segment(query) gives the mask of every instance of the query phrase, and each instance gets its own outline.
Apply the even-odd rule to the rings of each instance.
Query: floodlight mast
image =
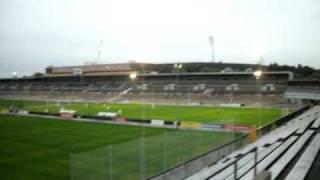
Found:
[[[214,38],[211,34],[208,38],[211,49],[211,61],[213,64],[215,60],[214,49]]]
[[[258,115],[259,127],[261,126],[261,110],[262,106],[261,97],[262,96],[261,89],[261,78],[263,74],[263,73],[261,69],[262,69],[263,59],[261,54],[259,57],[259,65],[258,70],[257,70],[252,74],[255,76],[256,80],[256,92],[258,97],[259,109]],[[260,134],[259,135],[260,137]]]
[[[176,74],[176,80],[175,87],[174,87],[176,99],[175,98],[176,103],[175,101],[176,105],[176,119],[178,122],[178,112],[177,108],[178,104],[178,99],[177,97],[179,85],[180,79],[179,77],[180,73],[181,68],[182,70],[183,64],[179,63],[175,63],[173,66],[175,70]]]
[[[99,43],[99,45],[97,55],[97,62],[95,63],[99,64],[100,59],[102,51],[103,43],[105,43],[101,40]]]

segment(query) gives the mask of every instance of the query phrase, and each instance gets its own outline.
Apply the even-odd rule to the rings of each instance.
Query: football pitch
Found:
[[[192,121],[206,123],[232,124],[253,126],[260,127],[278,118],[282,115],[281,109],[271,108],[238,108],[216,107],[192,106],[157,105],[145,104],[126,104],[80,103],[60,103],[50,102],[20,101],[0,100],[0,106],[2,108],[14,105],[30,111],[40,112],[44,112],[44,111],[57,113],[61,107],[70,110],[76,110],[76,113],[80,115],[95,115],[99,112],[121,112],[121,116],[134,119],[157,119],[173,121],[175,120],[184,121]]]
[[[216,132],[154,128],[139,127],[81,122],[69,120],[48,119],[40,117],[33,117],[9,115],[0,115],[0,173],[1,179],[121,179],[139,179],[150,176],[186,161],[202,153],[206,152],[239,136],[239,133]],[[70,103],[0,100],[0,108],[2,109],[14,106],[30,111],[43,112],[58,112],[61,107],[70,110],[76,110],[78,115],[95,115],[99,112],[121,112],[122,117],[137,119],[159,119],[173,121],[177,120],[207,123],[234,124],[253,126],[261,126],[272,121],[281,116],[281,110],[269,108],[232,108],[193,106],[152,105],[144,104],[124,104]]]
[[[69,179],[72,177],[75,179],[140,179],[141,175],[147,177],[180,163],[236,138],[240,134],[220,132],[189,131],[183,130],[172,130],[157,128],[149,128],[102,124],[42,118],[10,115],[0,115],[0,176],[2,180],[27,179],[37,180],[40,179]],[[73,153],[71,160],[70,153]]]

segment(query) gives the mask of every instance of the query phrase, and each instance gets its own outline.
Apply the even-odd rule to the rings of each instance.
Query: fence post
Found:
[[[145,163],[144,154],[145,153],[144,149],[145,151],[144,146],[144,137],[141,137],[140,140],[140,179],[146,179],[145,176]]]
[[[168,169],[167,168],[167,132],[165,129],[164,133],[163,142],[163,164],[164,162],[163,166],[164,164],[164,170]]]
[[[257,146],[254,150],[254,176],[258,175],[257,174],[257,160],[258,156],[257,158],[258,155]]]
[[[110,163],[109,172],[109,179],[112,180],[113,178],[113,146],[112,143],[109,147],[109,165]]]
[[[234,180],[237,180],[237,164],[238,158],[234,163]]]
[[[167,131],[165,130],[163,134],[163,167],[164,165],[163,170],[166,170],[167,168],[167,145],[168,147],[167,142],[168,144],[167,139]],[[167,178],[167,173],[166,172],[163,176],[165,177],[162,177],[166,180]]]
[[[70,180],[74,180],[73,164],[73,154],[71,151],[69,155],[70,157],[69,161],[70,175]]]

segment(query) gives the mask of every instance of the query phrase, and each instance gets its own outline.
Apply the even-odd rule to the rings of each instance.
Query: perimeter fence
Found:
[[[165,171],[196,157],[200,154],[205,153],[239,136],[239,133],[234,133],[187,130],[165,130],[161,133],[153,136],[143,136],[125,143],[108,145],[108,146],[84,152],[75,152],[70,154],[70,175],[72,180],[84,180],[93,179],[97,180],[102,179],[116,180],[121,179],[146,179],[157,173]],[[210,157],[216,159],[230,151],[222,148],[217,157]]]
[[[152,136],[144,136],[125,143],[109,145],[105,147],[100,148],[84,152],[76,152],[70,154],[70,175],[72,180],[82,180],[93,179],[98,180],[102,179],[106,180],[131,179],[174,180],[183,179],[206,167],[210,166],[240,148],[250,143],[250,138],[249,134],[243,134],[228,132],[196,131],[198,130],[164,130],[163,133]],[[276,120],[262,127],[257,130],[257,137],[262,136],[277,127],[282,125],[306,111],[310,107],[306,106],[298,110]]]

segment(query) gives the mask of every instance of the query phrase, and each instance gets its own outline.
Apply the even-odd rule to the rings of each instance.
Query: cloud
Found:
[[[43,71],[47,65],[81,64],[85,61],[96,60],[99,41],[104,41],[101,58],[103,63],[124,62],[134,59],[143,59],[153,62],[165,62],[177,60],[192,61],[199,60],[203,61],[210,60],[210,48],[208,40],[208,35],[213,35],[215,39],[215,48],[216,58],[223,61],[231,62],[256,63],[257,58],[251,53],[263,50],[266,63],[277,61],[281,64],[294,64],[303,63],[314,66],[319,67],[317,59],[320,58],[320,39],[318,18],[320,14],[320,2],[316,0],[307,0],[303,1],[295,0],[264,0],[260,1],[246,0],[241,1],[233,0],[164,0],[160,1],[148,0],[110,0],[106,1],[94,0],[68,0],[44,1],[32,0],[27,1],[19,0],[2,0],[0,6],[0,64],[0,71],[4,74],[9,74],[14,69],[29,75],[36,71]]]

